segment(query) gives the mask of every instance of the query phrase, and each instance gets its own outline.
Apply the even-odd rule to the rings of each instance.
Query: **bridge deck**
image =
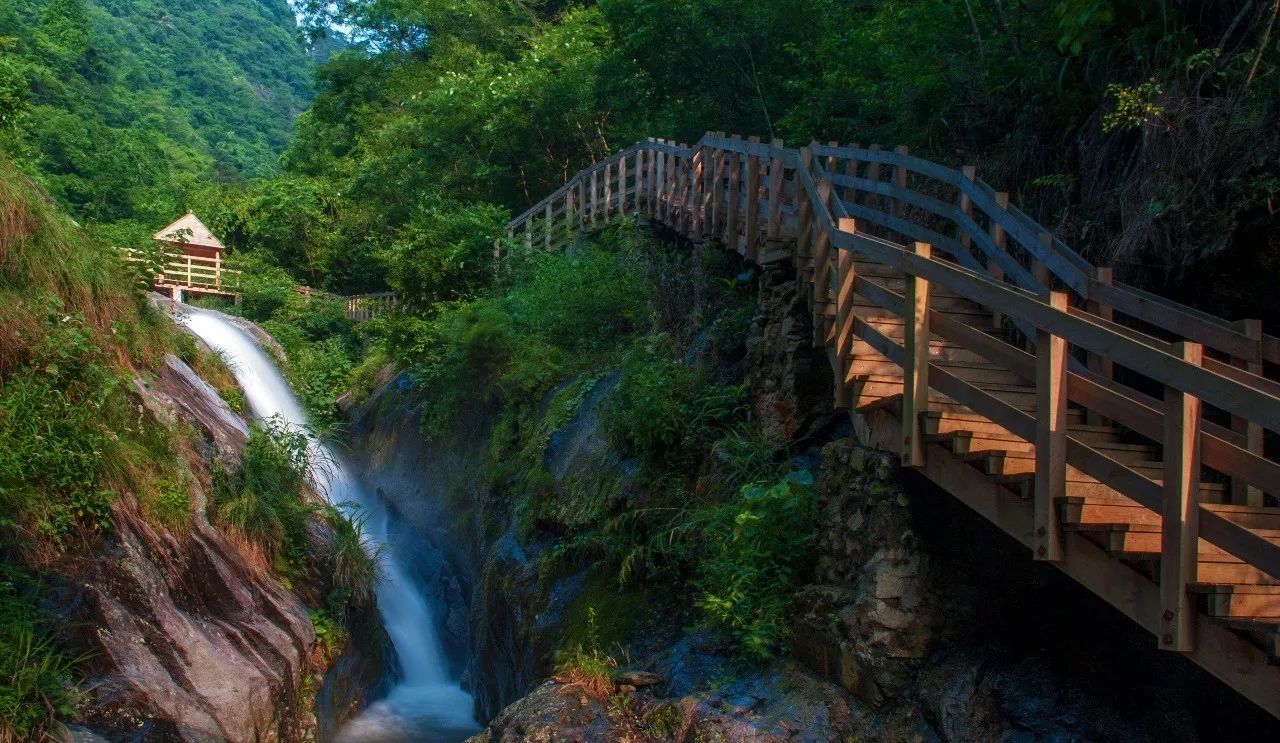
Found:
[[[755,262],[789,261],[805,281],[814,317],[815,343],[826,347],[835,376],[834,402],[849,411],[861,439],[890,450],[1022,543],[1156,635],[1160,647],[1183,654],[1274,715],[1280,715],[1280,508],[1269,505],[1280,491],[1280,465],[1263,455],[1263,431],[1280,431],[1280,385],[1262,375],[1266,363],[1280,363],[1280,340],[1263,334],[1258,322],[1231,323],[1112,281],[1109,270],[1094,268],[980,180],[972,168],[953,170],[897,151],[815,144],[798,150],[710,133],[692,148],[659,141],[642,142],[584,170],[513,222],[495,251],[561,248],[581,229],[598,226],[624,211],[645,214],[691,240],[717,240]]]

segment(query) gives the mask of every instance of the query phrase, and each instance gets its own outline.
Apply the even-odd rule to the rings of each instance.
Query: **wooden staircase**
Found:
[[[582,230],[622,213],[641,213],[693,240],[713,240],[755,262],[789,262],[809,293],[816,346],[827,348],[835,379],[834,402],[849,412],[862,441],[888,449],[1031,549],[1032,558],[1051,563],[1155,634],[1159,647],[1182,654],[1280,718],[1280,508],[1268,505],[1280,491],[1280,465],[1263,454],[1264,431],[1280,431],[1280,385],[1263,375],[1266,364],[1280,364],[1280,339],[1263,334],[1258,322],[1229,323],[1111,280],[1110,272],[1091,266],[979,179],[972,168],[952,170],[896,150],[812,144],[799,150],[710,133],[692,148],[651,139],[586,169],[512,223],[494,251],[560,249]]]

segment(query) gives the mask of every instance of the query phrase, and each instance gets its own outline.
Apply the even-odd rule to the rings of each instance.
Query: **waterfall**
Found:
[[[224,357],[243,390],[249,409],[260,419],[278,416],[293,428],[309,431],[313,480],[331,502],[343,508],[356,507],[364,516],[363,537],[372,548],[381,549],[383,576],[376,589],[379,612],[399,660],[402,677],[386,698],[374,703],[338,733],[339,743],[383,743],[417,741],[428,743],[454,743],[479,730],[473,714],[473,700],[456,679],[450,679],[430,602],[411,578],[407,565],[390,536],[392,514],[381,499],[367,492],[343,457],[310,434],[306,413],[272,360],[245,331],[218,313],[183,306],[180,321]]]

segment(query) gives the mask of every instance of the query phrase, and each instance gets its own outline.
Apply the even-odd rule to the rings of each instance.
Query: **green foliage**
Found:
[[[40,614],[36,601],[39,586],[30,574],[12,563],[0,559],[0,741],[10,742],[42,740],[60,716],[71,716],[80,697],[74,686],[73,667],[80,659],[70,658],[55,645],[49,632],[49,625]]]
[[[343,624],[335,619],[326,611],[322,609],[309,609],[308,614],[315,632],[317,644],[321,650],[322,657],[331,661],[339,656],[349,640],[349,636]]]
[[[101,487],[103,460],[110,448],[110,432],[99,424],[109,406],[120,406],[121,382],[106,366],[104,356],[81,317],[58,314],[59,304],[51,301],[44,325],[44,334],[29,363],[6,380],[0,390],[0,514],[0,527],[30,527],[61,549],[76,534],[90,534],[110,528],[110,505],[116,494]]]
[[[1155,120],[1159,119],[1164,112],[1163,108],[1155,100],[1164,92],[1153,79],[1133,87],[1113,83],[1107,86],[1107,95],[1114,100],[1114,109],[1103,116],[1102,129],[1107,132],[1118,130],[1123,131],[1139,129]]]
[[[148,0],[1,0],[0,5],[0,143],[60,201],[81,219],[109,223],[139,223],[153,231],[180,213],[205,182],[273,174],[292,131],[292,119],[310,98],[310,63],[295,36],[294,20],[285,1],[214,3]]]
[[[279,419],[273,418],[253,425],[242,458],[239,472],[229,476],[224,473],[215,483],[213,503],[218,522],[258,545],[274,568],[283,575],[297,575],[305,563],[309,536],[308,524],[314,513],[307,495],[311,451],[306,433],[291,428]]]
[[[361,535],[363,515],[349,512],[350,504],[328,505],[313,495],[310,474],[314,465],[324,467],[330,464],[312,462],[317,452],[306,432],[293,428],[277,417],[253,423],[237,473],[215,472],[213,506],[217,523],[257,546],[277,574],[289,582],[320,577],[327,588],[323,609],[328,616],[344,618],[348,607],[369,607],[375,583],[380,579],[380,555],[368,548]]]
[[[401,302],[412,309],[428,309],[438,303],[468,299],[488,283],[494,273],[493,244],[502,235],[509,216],[506,211],[493,205],[434,201],[423,204],[398,234],[390,248],[387,263],[390,270],[387,280]]]
[[[631,354],[624,368],[624,374],[606,412],[607,429],[617,444],[655,464],[685,462],[689,457],[700,458],[703,452],[725,427],[743,417],[746,411],[745,388],[738,385],[716,386],[708,382],[700,369],[678,358],[670,347],[660,350],[651,346]]]
[[[699,562],[700,605],[714,623],[727,629],[747,652],[763,657],[771,657],[784,647],[789,635],[789,607],[793,593],[800,587],[813,558],[816,511],[812,476],[804,470],[789,473],[777,482],[744,485],[738,497],[717,509],[709,535],[708,553]]]

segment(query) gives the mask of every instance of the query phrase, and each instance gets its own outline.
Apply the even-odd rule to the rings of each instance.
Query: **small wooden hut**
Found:
[[[219,259],[226,247],[192,211],[161,230],[154,235],[154,239],[163,244],[173,248],[182,255],[206,259]]]

